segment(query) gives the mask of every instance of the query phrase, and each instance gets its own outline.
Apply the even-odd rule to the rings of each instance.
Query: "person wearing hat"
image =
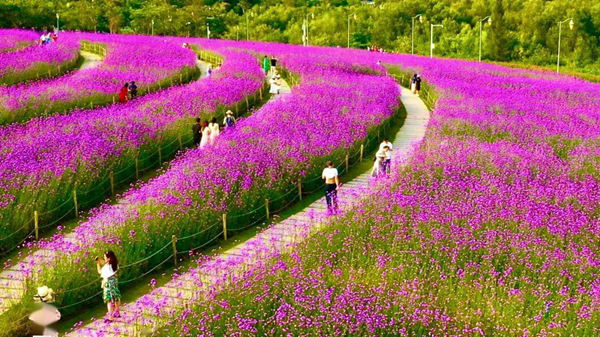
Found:
[[[226,113],[226,115],[223,122],[225,128],[231,128],[235,126],[236,119],[235,118],[233,115],[233,112],[230,110],[229,109]]]
[[[52,305],[48,303],[54,303],[54,291],[46,286],[38,287],[38,291],[36,295],[34,295],[34,301],[37,303],[41,303],[41,307],[29,316],[29,320],[35,324],[32,333],[47,336],[58,336],[58,332],[48,327],[50,325],[60,320],[62,314]]]

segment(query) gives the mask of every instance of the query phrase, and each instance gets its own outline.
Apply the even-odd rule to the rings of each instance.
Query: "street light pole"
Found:
[[[562,28],[562,24],[568,21],[569,21],[569,26],[571,30],[573,29],[574,25],[573,19],[571,18],[564,20],[559,22],[559,27],[558,44],[557,63],[557,68],[556,72],[559,73],[560,65],[560,61],[561,43],[561,38]]]
[[[422,23],[423,19],[423,18],[422,14],[415,15],[417,16],[412,17],[411,34],[411,54],[415,55],[414,54],[414,33],[415,19],[418,18],[419,18],[419,22]]]
[[[154,21],[152,18],[151,23],[151,34],[153,37],[154,33]]]
[[[56,29],[58,33],[59,30],[59,15],[60,14],[56,13],[56,18],[57,22]]]
[[[433,28],[435,27],[439,27],[443,28],[443,25],[441,24],[431,24],[430,29],[430,58],[433,58],[433,51],[434,47],[433,40]]]
[[[492,20],[491,16],[488,16],[479,21],[479,55],[478,59],[480,63],[481,62],[482,56],[482,26],[483,22],[489,19],[488,23],[489,22],[491,25]]]
[[[347,34],[347,48],[350,48],[350,20],[353,15],[355,21],[356,19],[356,14],[351,14],[346,18],[348,19],[347,24],[347,29],[348,27]]]

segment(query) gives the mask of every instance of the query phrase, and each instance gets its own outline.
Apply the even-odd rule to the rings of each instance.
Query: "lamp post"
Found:
[[[187,37],[191,36],[190,35],[190,26],[191,22],[189,21],[187,22],[186,23],[187,28],[188,26]]]
[[[245,15],[246,27],[246,40],[249,40],[249,24],[248,15],[252,13],[251,10],[246,16],[246,12],[242,6],[242,10],[244,17]]]
[[[570,18],[559,22],[559,27],[558,44],[557,63],[557,68],[556,72],[559,73],[560,66],[560,62],[561,42],[562,24],[567,22],[568,20],[570,30],[573,30],[574,26],[574,22],[572,18]]]
[[[431,24],[430,29],[430,58],[433,58],[433,51],[434,47],[433,40],[433,31],[434,27],[439,27],[443,28],[443,25],[441,24]]]
[[[350,48],[350,21],[351,17],[353,17],[355,21],[357,19],[356,14],[350,14],[349,16],[348,14],[347,29],[347,48]]]
[[[482,28],[483,22],[487,21],[490,26],[492,22],[492,18],[491,16],[487,16],[479,21],[479,55],[478,59],[480,63],[481,62],[482,56]]]
[[[417,16],[412,17],[411,39],[411,54],[414,54],[414,33],[415,19],[417,19],[418,18],[420,23],[424,22],[423,21],[423,15],[421,14],[415,15]]]
[[[152,18],[151,23],[151,34],[153,37],[154,33],[154,21]]]
[[[56,13],[56,18],[57,22],[56,27],[57,33],[59,30],[59,15],[60,14]]]

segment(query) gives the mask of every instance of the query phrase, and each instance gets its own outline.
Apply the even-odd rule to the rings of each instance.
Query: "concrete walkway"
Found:
[[[84,58],[84,62],[83,63],[79,69],[83,70],[96,67],[101,63],[102,59],[100,55],[80,50],[80,55]]]
[[[99,336],[135,336],[149,334],[179,312],[202,301],[212,291],[220,291],[243,276],[249,267],[261,264],[263,260],[274,254],[287,252],[329,223],[324,198],[321,198],[293,216],[273,225],[253,238],[219,255],[215,256],[135,301],[122,306],[122,317],[116,321],[108,324],[98,319],[67,335],[92,337]],[[393,143],[395,160],[402,162],[410,155],[414,145],[423,139],[429,119],[429,112],[424,103],[407,89],[402,88],[402,101],[407,111],[407,117],[404,125],[396,135]],[[349,209],[366,194],[372,181],[369,171],[344,184],[339,194],[342,211]]]

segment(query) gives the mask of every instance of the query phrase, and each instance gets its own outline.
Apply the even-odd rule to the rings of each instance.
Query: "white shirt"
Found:
[[[323,170],[322,177],[324,179],[332,179],[338,176],[338,172],[337,168],[330,168],[328,167]]]
[[[101,278],[105,279],[103,280],[108,280],[108,279],[116,274],[115,270],[114,272],[110,263],[106,263],[101,269]]]

